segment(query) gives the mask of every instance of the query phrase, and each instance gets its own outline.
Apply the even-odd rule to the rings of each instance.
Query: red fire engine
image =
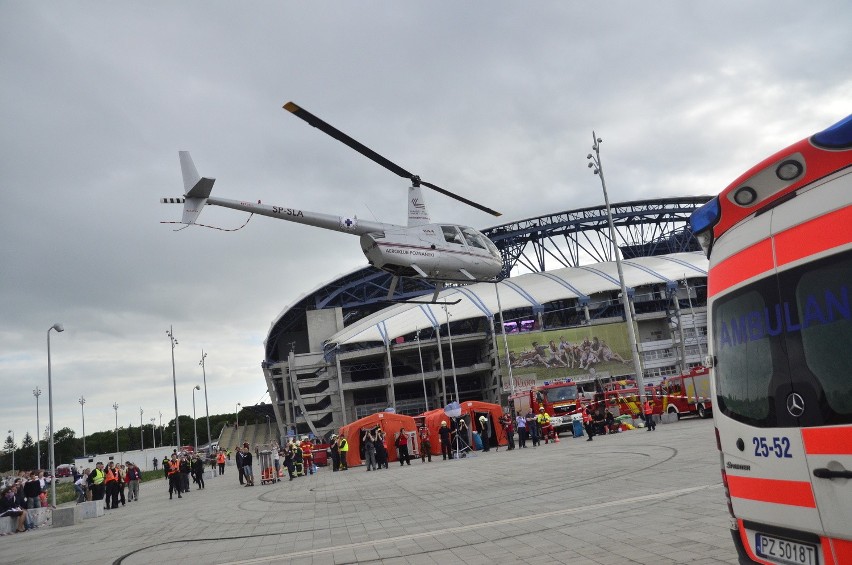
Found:
[[[663,406],[663,413],[677,414],[678,418],[686,414],[696,414],[701,418],[710,417],[712,409],[709,370],[705,367],[694,367],[689,373],[665,379],[659,386],[659,391],[662,396]]]
[[[547,381],[543,384],[521,392],[517,392],[509,397],[510,406],[516,414],[524,415],[531,411],[534,414],[538,414],[542,405],[551,419],[551,423],[557,432],[570,431],[572,427],[572,415],[581,413],[589,402],[578,390],[577,384],[569,379],[555,381]]]

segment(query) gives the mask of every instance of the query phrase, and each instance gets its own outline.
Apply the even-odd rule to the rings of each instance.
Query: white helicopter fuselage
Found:
[[[431,223],[420,188],[416,184],[409,188],[408,208],[409,226],[359,220],[356,216],[340,216],[254,202],[213,197],[211,193],[215,179],[199,176],[188,152],[180,151],[180,158],[185,190],[184,198],[163,198],[162,203],[184,203],[182,224],[194,225],[205,205],[214,205],[316,227],[360,236],[361,248],[370,264],[397,277],[411,277],[437,281],[479,282],[500,280],[503,266],[501,254],[494,244],[480,232],[472,228],[453,224]]]
[[[238,210],[329,230],[359,235],[362,251],[371,265],[395,275],[433,280],[469,282],[499,280],[503,264],[499,251],[489,239],[480,232],[472,228],[453,224],[425,224],[408,227],[400,225],[366,221],[354,217],[338,216],[273,205],[213,197],[207,197],[206,204]]]

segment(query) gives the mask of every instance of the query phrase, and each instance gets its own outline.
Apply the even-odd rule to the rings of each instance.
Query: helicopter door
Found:
[[[467,267],[468,252],[464,237],[458,227],[454,225],[443,225],[441,228],[446,246],[444,247],[445,251],[442,255],[440,263],[440,268],[442,272],[446,273],[450,271],[459,272],[460,269]],[[454,278],[461,278],[461,274],[452,276]]]

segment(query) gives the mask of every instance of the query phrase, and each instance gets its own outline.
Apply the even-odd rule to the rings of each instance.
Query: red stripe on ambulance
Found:
[[[730,495],[733,497],[763,502],[810,508],[817,508],[810,482],[770,479],[738,476],[727,474]]]

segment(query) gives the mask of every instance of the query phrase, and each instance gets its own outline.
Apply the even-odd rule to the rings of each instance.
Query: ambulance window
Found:
[[[850,301],[850,287],[852,283],[852,255],[847,253],[844,257],[831,259],[799,270],[804,271],[795,288],[795,296],[801,327],[801,338],[805,366],[816,378],[823,392],[822,397],[830,410],[837,415],[844,415],[847,422],[852,414],[852,382],[849,376],[852,364],[852,308]]]
[[[721,410],[734,419],[749,421],[757,425],[772,424],[766,421],[770,413],[770,384],[774,372],[773,359],[770,336],[764,325],[764,314],[768,303],[776,304],[777,300],[765,300],[762,290],[773,292],[772,285],[762,281],[761,285],[753,285],[743,290],[717,300],[713,308],[713,335],[717,362],[716,369],[717,393]]]
[[[462,236],[460,235],[456,226],[442,226],[443,235],[446,242],[455,244],[459,245],[463,245]]]

